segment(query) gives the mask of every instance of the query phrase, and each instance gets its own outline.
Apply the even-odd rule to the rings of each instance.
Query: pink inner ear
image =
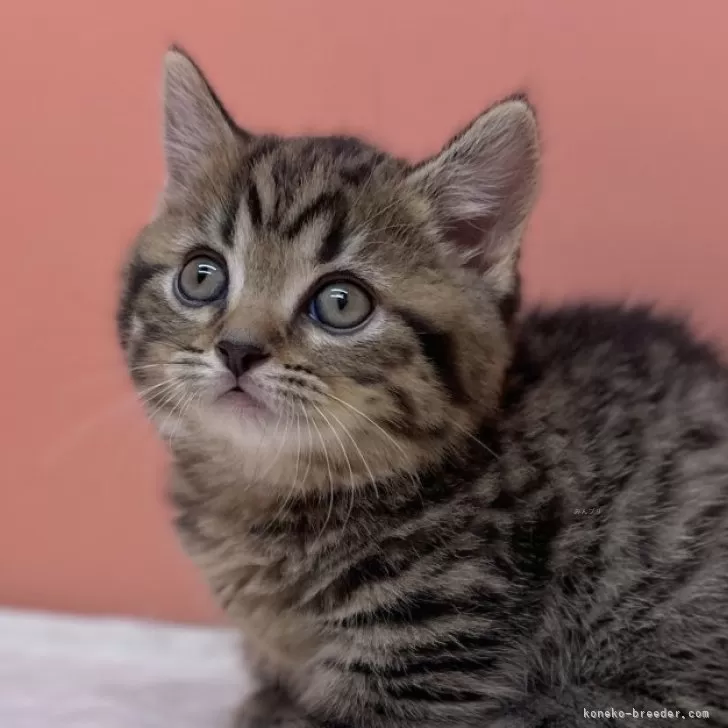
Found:
[[[445,223],[444,229],[446,237],[457,247],[464,265],[481,270],[487,266],[489,261],[488,247],[486,242],[495,225],[496,221],[493,216],[484,215],[478,218],[451,220]]]
[[[457,250],[463,265],[496,273],[513,265],[523,228],[531,209],[537,189],[539,145],[534,112],[522,98],[512,98],[494,106],[479,117],[465,130],[454,137],[441,153],[414,169],[411,179],[425,195],[429,196],[436,210],[445,234]]]

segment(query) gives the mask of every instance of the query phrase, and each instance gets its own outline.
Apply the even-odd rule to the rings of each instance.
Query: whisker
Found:
[[[313,456],[313,437],[310,420],[307,412],[305,406],[303,406],[301,411],[302,411],[306,419],[307,430],[308,434],[308,443],[309,443],[306,469],[302,481],[305,485],[310,469]]]
[[[323,392],[324,395],[346,407],[358,415],[362,417],[381,432],[392,445],[397,448],[404,457],[407,457],[407,453],[403,449],[381,426],[364,413],[349,403],[327,392]]]
[[[158,402],[148,402],[148,406],[153,407],[152,411],[148,415],[149,419],[153,420],[156,416],[160,414],[167,405],[172,402],[179,392],[184,390],[184,385],[180,382],[175,382],[169,390],[163,390],[163,394],[159,395],[162,399]]]
[[[192,369],[207,370],[213,368],[203,362],[196,362],[172,361],[174,362],[169,362],[154,364],[137,365],[128,369],[129,372],[136,373],[159,369],[163,370],[175,369],[188,370]]]
[[[144,402],[149,402],[146,398],[148,394],[164,386],[173,384],[177,382],[176,378],[169,377],[169,378],[143,389],[136,392],[137,396],[140,400]]]
[[[312,406],[325,421],[331,431],[334,435],[341,449],[348,466],[348,468],[350,475],[351,486],[355,487],[355,480],[351,463],[343,443],[337,432],[324,412],[316,405],[312,403]]]
[[[296,463],[293,482],[294,487],[297,485],[299,469],[300,462],[301,448],[301,436],[300,417],[300,413],[296,411],[297,440],[297,448]]]
[[[296,412],[296,418],[298,437],[298,445],[295,474],[293,481],[289,486],[287,493],[275,515],[270,520],[271,525],[277,522],[282,515],[286,512],[289,503],[296,490],[301,449],[300,414]]]
[[[332,418],[336,420],[353,445],[367,472],[370,481],[374,489],[376,497],[378,498],[378,490],[375,477],[368,463],[356,441],[342,421],[332,412],[329,412]]]
[[[313,425],[318,435],[324,454],[327,466],[329,481],[330,500],[329,504],[329,508],[326,519],[319,535],[319,540],[324,532],[332,514],[333,506],[333,494],[334,490],[332,473],[328,454],[324,439],[318,426],[313,418],[309,419]]]
[[[156,363],[149,363],[145,364],[135,365],[128,367],[128,371],[137,371],[153,369],[162,369],[174,362],[158,362]]]
[[[158,397],[162,397],[166,402],[166,395],[175,390],[182,383],[176,378],[171,377],[138,392],[139,398],[146,406],[156,406],[160,403],[156,401]]]
[[[258,474],[260,466],[260,461],[259,457],[262,446],[267,433],[265,429],[260,427],[258,442],[253,459],[255,463],[254,471],[251,478],[254,483],[260,479]],[[272,437],[275,438],[283,416],[283,410],[278,410],[278,416]]]
[[[375,493],[375,497],[379,499],[378,489],[374,475],[367,461],[358,445],[346,426],[333,412],[328,413],[337,421],[354,446],[367,472],[370,482],[373,487]],[[341,528],[344,529],[351,517],[355,501],[354,489],[352,488],[347,515]]]
[[[182,366],[191,367],[192,363],[172,362],[135,365],[130,367],[119,367],[119,361],[103,365],[103,369],[84,374],[81,378],[63,382],[56,383],[56,392],[63,396],[80,390],[84,390],[97,383],[112,382],[116,380],[128,381],[127,373],[137,373],[150,370],[161,369],[171,366]],[[206,363],[200,362],[201,368],[207,368]]]
[[[488,446],[468,431],[458,423],[452,422],[452,426],[470,439],[481,447],[493,457],[497,460],[501,457]]]
[[[172,407],[166,415],[159,427],[159,431],[163,431],[170,419],[186,399],[185,395],[179,398],[178,398]],[[177,392],[182,385],[179,383],[181,385],[174,389],[174,394],[170,394],[170,397],[165,400],[164,404],[160,406],[160,410],[164,406],[169,402],[173,401]]]
[[[96,371],[89,374],[84,374],[78,378],[74,378],[69,381],[63,381],[55,383],[55,391],[60,397],[65,399],[69,395],[74,395],[88,390],[100,383],[107,386],[116,382],[121,382],[128,379],[124,375],[123,370],[111,368],[107,368],[102,371]]]
[[[327,392],[323,392],[324,395],[346,407],[375,427],[378,432],[386,438],[387,443],[392,445],[407,459],[407,455],[401,446],[377,423],[364,413],[349,403]],[[419,488],[421,485],[419,474],[408,473],[407,475],[415,488]]]
[[[275,455],[269,463],[269,465],[264,472],[258,479],[262,481],[271,471],[276,465],[285,445],[289,427],[291,420],[291,414],[292,410],[286,407],[288,415],[284,429],[284,433],[280,440],[280,443]],[[278,421],[282,420],[282,411]],[[276,432],[277,434],[277,427]]]
[[[163,424],[159,427],[159,431],[164,431],[169,420],[178,412],[174,423],[172,432],[166,437],[167,442],[172,445],[174,436],[175,436],[183,416],[196,396],[196,392],[193,391],[186,396],[182,396],[174,407],[170,411],[165,419]]]
[[[173,443],[174,439],[177,435],[180,423],[182,422],[184,416],[194,403],[196,399],[200,397],[202,393],[193,391],[185,405],[180,411],[172,432],[169,437],[170,447]]]
[[[130,412],[139,405],[138,399],[134,393],[130,394],[120,399],[113,400],[110,407],[104,407],[101,411],[97,410],[89,417],[80,423],[58,441],[50,446],[40,457],[40,464],[44,467],[50,467],[65,455],[72,451],[83,442],[85,436],[92,432],[97,430],[99,426]]]

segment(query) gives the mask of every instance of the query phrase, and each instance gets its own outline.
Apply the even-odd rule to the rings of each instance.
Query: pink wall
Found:
[[[598,3],[575,0],[369,0],[355,4],[338,0],[206,0],[123,0],[28,0],[0,5],[0,244],[3,255],[0,301],[4,322],[0,382],[0,602],[75,610],[131,613],[178,619],[209,619],[215,614],[195,572],[179,553],[162,500],[163,456],[137,409],[118,362],[112,326],[117,264],[126,245],[153,207],[161,175],[159,139],[159,68],[165,45],[176,39],[196,54],[239,119],[255,128],[289,131],[343,129],[366,132],[398,152],[416,155],[432,151],[451,131],[499,95],[526,86],[539,108],[545,143],[545,188],[527,240],[526,281],[530,296],[566,297],[585,293],[654,297],[692,309],[703,328],[727,340],[728,202],[728,4],[723,0],[612,0]]]

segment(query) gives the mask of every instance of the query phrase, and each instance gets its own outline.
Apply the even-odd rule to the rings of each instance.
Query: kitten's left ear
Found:
[[[538,127],[533,109],[524,96],[515,96],[495,105],[473,121],[471,125],[451,140],[438,155],[416,166],[409,174],[410,183],[427,196],[434,206],[439,223],[463,264],[478,269],[500,293],[508,294],[516,284],[518,256],[521,238],[536,195],[538,179],[539,155]]]

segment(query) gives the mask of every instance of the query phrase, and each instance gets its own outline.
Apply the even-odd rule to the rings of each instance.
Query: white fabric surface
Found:
[[[80,618],[0,610],[0,728],[227,728],[233,710],[243,696],[245,682],[236,635],[228,630],[172,626],[110,619]]]

